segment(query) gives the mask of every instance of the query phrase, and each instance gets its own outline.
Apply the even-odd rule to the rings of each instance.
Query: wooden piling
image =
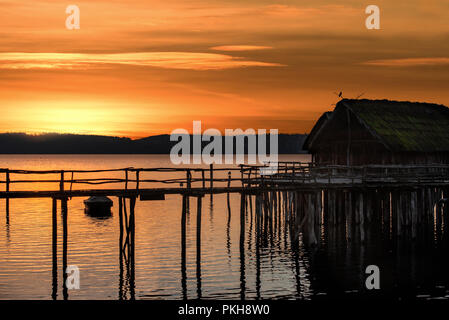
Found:
[[[130,214],[129,218],[130,222],[129,221],[131,235],[130,240],[130,249],[131,247],[130,254],[130,259],[129,257],[130,263],[130,299],[133,300],[135,299],[135,211],[136,197],[131,197],[130,200]]]
[[[123,199],[120,195],[118,198],[119,204],[119,232],[120,230],[119,239],[119,300],[121,300],[124,298],[123,293],[123,273],[124,275],[123,261],[124,243],[123,245],[124,232],[123,234],[124,229],[123,220]]]
[[[403,200],[401,191],[398,191],[397,194],[396,204],[397,220],[397,235],[400,237],[402,235],[403,223],[403,209],[402,200]]]
[[[358,222],[360,230],[360,239],[362,243],[365,241],[365,222],[364,201],[364,195],[362,191],[361,191],[357,193],[356,206],[356,214],[358,218],[356,222],[357,223]]]
[[[241,300],[245,300],[246,287],[245,266],[245,210],[245,194],[241,192],[240,197],[241,201],[240,202],[240,275],[241,291],[240,296]]]
[[[63,299],[66,300],[68,299],[67,282],[66,284],[67,278],[67,268],[68,240],[68,215],[67,198],[62,198],[61,201],[62,224],[63,226]],[[62,182],[63,180],[63,171],[61,174],[62,178]]]
[[[181,284],[183,296],[183,299],[186,300],[187,298],[187,282],[186,259],[186,226],[187,196],[183,194],[182,199],[182,203],[181,226]]]
[[[201,170],[202,176],[202,187],[204,190],[206,186],[205,175],[205,170],[203,169]]]
[[[129,189],[128,188],[128,170],[126,167],[125,172],[125,190]],[[125,205],[126,207],[126,202]]]
[[[57,259],[57,205],[57,200],[56,198],[52,198],[52,299],[55,300],[57,299]]]
[[[201,230],[202,208],[202,195],[197,197],[197,219],[196,224],[197,222],[196,235],[196,265],[197,287],[197,295],[198,299],[201,299],[202,295],[201,282]]]
[[[351,191],[347,191],[346,193],[345,191],[345,205],[346,225],[346,230],[347,240],[350,241],[352,240],[352,219],[353,221],[352,212],[352,195]]]
[[[7,223],[9,223],[9,216],[10,206],[9,199],[8,195],[5,199],[6,218]],[[6,169],[6,174],[5,172],[6,178],[6,192],[9,193],[10,189],[10,174],[9,169]]]
[[[140,184],[140,171],[138,170],[136,170],[136,190],[139,190]]]
[[[417,192],[414,190],[413,190],[410,195],[411,195],[410,207],[411,222],[412,234],[412,239],[416,239],[417,233],[417,223],[418,217],[417,219],[418,214],[417,209]]]
[[[210,181],[210,189],[212,192],[213,186],[213,165],[211,162],[210,167],[209,173]]]

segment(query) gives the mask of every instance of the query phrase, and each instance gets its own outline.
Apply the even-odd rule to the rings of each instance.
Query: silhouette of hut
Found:
[[[321,164],[358,165],[371,164],[449,164],[449,109],[445,106],[436,104],[382,100],[352,99],[342,99],[336,106],[333,112],[326,112],[319,119],[311,131],[304,144],[304,148],[312,154],[312,161]]]

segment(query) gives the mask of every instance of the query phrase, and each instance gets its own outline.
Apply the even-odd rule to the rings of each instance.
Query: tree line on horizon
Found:
[[[156,135],[134,140],[129,138],[97,135],[63,134],[51,133],[47,134],[31,135],[23,133],[2,133],[0,136],[0,154],[169,154],[171,149],[178,141],[170,141],[170,135],[166,134],[162,135]],[[278,154],[297,154],[307,152],[302,148],[307,135],[305,134],[279,134],[278,139]],[[245,154],[248,154],[248,139],[245,138]],[[223,149],[222,153],[225,154],[224,145],[224,141],[225,137],[221,137]],[[269,137],[266,137],[267,143],[267,153],[269,150]],[[234,141],[234,148],[233,152],[236,153],[235,145],[236,137],[233,137]],[[210,142],[202,142],[202,148]],[[191,145],[194,139],[190,139]]]

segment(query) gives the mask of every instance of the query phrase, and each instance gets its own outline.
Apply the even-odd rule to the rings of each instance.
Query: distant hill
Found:
[[[29,135],[22,133],[4,133],[0,135],[0,154],[169,154],[171,149],[177,142],[172,142],[169,135],[159,135],[133,140],[128,138],[94,135],[62,134],[53,134]],[[278,140],[279,154],[289,154],[306,153],[302,148],[303,144],[307,135],[303,134],[280,134]],[[245,153],[247,153],[247,147],[245,142]],[[203,142],[203,146],[209,143]],[[234,142],[234,153],[235,151],[235,140]],[[224,149],[224,139],[222,143]]]

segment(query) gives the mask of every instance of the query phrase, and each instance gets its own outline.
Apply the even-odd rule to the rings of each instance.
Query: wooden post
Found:
[[[187,282],[186,259],[186,226],[187,196],[183,194],[182,199],[182,204],[181,227],[181,284],[182,288],[183,298],[185,301],[187,298]]]
[[[397,234],[398,226],[397,228],[398,220],[397,213],[398,215],[397,208],[397,191],[395,190],[391,190],[391,194],[390,209],[391,214],[390,223],[391,233],[396,234]]]
[[[67,280],[67,264],[68,242],[68,221],[67,198],[63,197],[61,200],[62,221],[63,227],[63,299],[66,300],[68,299],[68,294],[66,282]],[[61,173],[62,179],[63,182],[63,172]]]
[[[382,193],[382,209],[383,225],[385,231],[386,229],[389,233],[390,227],[390,202],[391,202],[390,195],[390,191],[388,191]]]
[[[186,174],[186,182],[187,180],[186,186],[189,191],[190,191],[191,187],[191,173],[190,169],[187,169]]]
[[[245,236],[245,194],[241,193],[240,195],[241,199],[240,210],[240,272],[241,295],[240,295],[242,300],[245,300],[246,287],[245,268],[245,250],[244,246]]]
[[[212,192],[213,186],[213,165],[211,162],[210,167],[210,175],[209,173],[210,179],[210,188]]]
[[[190,195],[191,187],[191,173],[190,169],[187,169],[186,174],[186,181],[187,179],[186,186],[188,191],[188,195]],[[189,213],[190,211],[190,198],[189,196],[185,199],[187,200],[186,202]]]
[[[449,203],[445,202],[443,205],[443,210],[442,212],[443,216],[443,220],[446,227],[449,222],[448,215],[449,217],[449,212],[448,207],[449,209]],[[447,199],[449,198],[449,188],[445,187],[443,191],[443,197]]]
[[[308,193],[306,196],[307,202],[307,213],[306,211],[307,219],[307,234],[308,244],[312,246],[316,245],[317,241],[314,228],[315,210],[315,200],[312,194]]]
[[[197,287],[197,293],[198,299],[201,299],[202,294],[201,293],[201,227],[202,195],[197,197],[197,224],[196,245],[196,265]]]
[[[315,222],[317,227],[319,227],[321,223],[322,205],[322,190],[320,190],[316,192],[316,213]]]
[[[402,196],[402,192],[400,191],[398,191],[396,204],[397,220],[397,235],[400,236],[401,236],[402,232],[403,222],[403,215]]]
[[[205,189],[205,173],[204,169],[201,170],[202,176],[202,188]]]
[[[329,211],[330,215],[329,216],[329,221],[332,225],[336,225],[337,224],[336,205],[336,191],[334,190],[329,190],[329,206],[330,204]]]
[[[56,198],[52,198],[52,299],[56,301],[57,295],[57,200]]]
[[[136,190],[139,190],[140,180],[140,170],[136,170]]]
[[[230,199],[230,194],[229,189],[231,181],[231,172],[228,172],[228,183],[227,187],[228,185],[227,199],[228,215],[228,225],[230,222],[231,216]]]
[[[362,193],[361,191],[357,193],[356,204],[355,203],[356,209],[356,223],[359,224],[360,232],[360,238],[361,242],[364,242],[365,238],[365,229],[364,231],[365,223],[364,202],[363,191]]]
[[[417,214],[418,216],[417,207],[417,191],[413,190],[411,193],[411,203],[410,207],[411,215],[412,237],[412,239],[415,239],[416,237],[417,225]]]
[[[6,192],[9,193],[10,189],[10,174],[9,169],[6,169]],[[6,199],[5,207],[6,205],[6,220],[8,224],[9,222],[9,198],[7,194],[5,201]]]
[[[60,191],[63,192],[64,192],[64,173],[63,169],[60,173]]]
[[[123,250],[124,252],[123,243],[123,212],[123,199],[120,195],[118,198],[119,202],[119,228],[120,232],[119,239],[119,288],[119,299],[122,300],[123,298],[123,272],[124,274],[123,265]]]
[[[369,189],[366,194],[366,222],[370,224],[372,223],[373,217],[373,207],[374,203],[373,198],[373,190]]]
[[[131,247],[130,253],[131,253],[129,258],[130,264],[130,296],[131,300],[135,300],[135,209],[136,197],[131,197],[130,200],[130,210],[129,223],[131,235],[130,244],[130,249]]]
[[[125,190],[127,190],[128,186],[128,169],[125,169]],[[125,205],[126,207],[126,202]]]
[[[345,205],[346,223],[347,237],[348,241],[351,241],[352,239],[352,193],[351,191],[347,191],[346,193],[345,191]]]
[[[256,232],[256,236],[255,240],[256,252],[256,281],[255,279],[256,285],[255,283],[256,291],[256,299],[260,299],[261,279],[261,272],[260,263],[261,265],[260,256],[260,215],[261,203],[260,196],[258,193],[255,198],[255,210]]]

